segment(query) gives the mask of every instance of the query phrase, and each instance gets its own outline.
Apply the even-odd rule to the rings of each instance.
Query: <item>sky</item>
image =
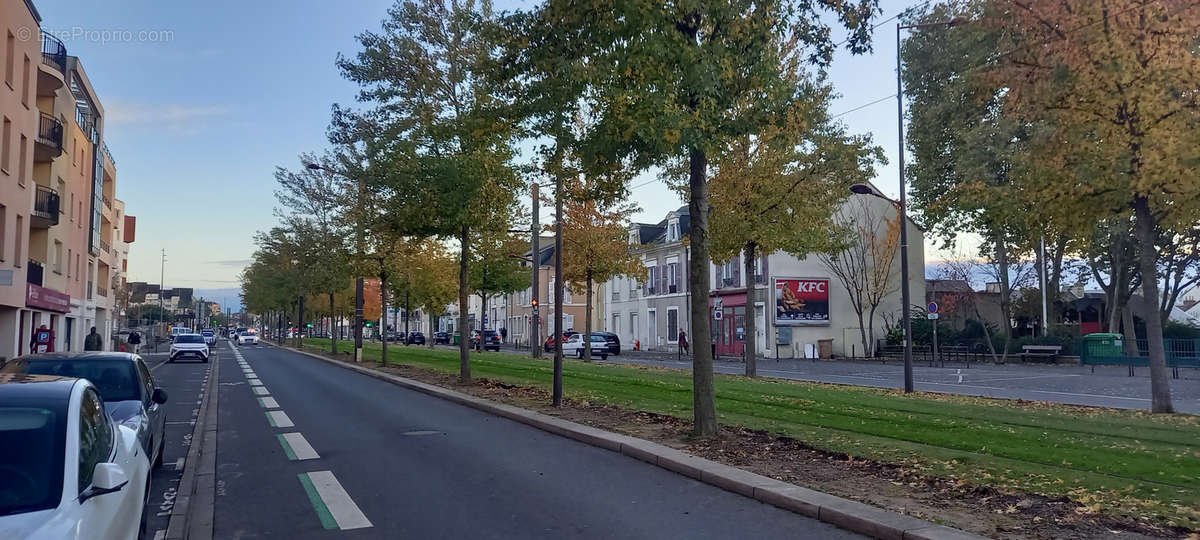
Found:
[[[332,104],[353,105],[357,87],[342,79],[334,63],[339,53],[353,55],[360,49],[354,35],[368,29],[378,29],[392,0],[280,0],[180,2],[125,0],[116,3],[87,0],[33,0],[43,19],[42,28],[62,38],[70,54],[79,57],[106,111],[105,139],[117,164],[117,197],[126,202],[128,214],[138,217],[137,237],[129,252],[129,281],[159,282],[162,250],[166,253],[163,275],[164,286],[230,290],[237,287],[237,276],[254,252],[253,235],[275,224],[275,167],[299,167],[299,153],[319,152],[329,146],[325,134]],[[840,50],[828,74],[839,96],[831,110],[854,133],[869,133],[884,149],[890,164],[878,168],[875,183],[889,197],[898,195],[894,20],[876,29],[873,54],[855,56]],[[677,195],[648,175],[634,181],[632,197],[643,208],[635,220],[655,222],[683,204]],[[920,1],[881,0],[881,21]],[[497,0],[497,10],[530,8],[532,1]],[[939,256],[927,239],[927,259]],[[543,209],[543,223],[551,222],[548,209]]]

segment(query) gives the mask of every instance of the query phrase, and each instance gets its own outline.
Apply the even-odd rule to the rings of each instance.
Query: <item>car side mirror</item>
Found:
[[[93,471],[92,485],[80,495],[80,503],[93,497],[119,491],[128,483],[128,478],[122,467],[114,463],[104,462],[96,465]]]
[[[167,393],[163,389],[159,388],[155,388],[152,394],[151,398],[153,402],[161,405],[168,401],[168,397]]]

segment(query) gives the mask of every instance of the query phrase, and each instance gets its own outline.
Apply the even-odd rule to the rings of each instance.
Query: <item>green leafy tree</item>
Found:
[[[528,250],[529,241],[522,236],[517,236],[507,233],[507,226],[479,232],[474,240],[476,260],[472,263],[470,280],[472,291],[480,297],[482,313],[478,319],[481,324],[487,313],[489,299],[496,296],[515,292],[529,288],[531,284],[531,275],[521,264],[521,260],[513,256],[521,254]]]
[[[414,0],[397,2],[389,11],[380,32],[365,32],[358,37],[363,49],[353,58],[340,58],[338,64],[345,77],[363,87],[358,99],[370,107],[361,113],[337,107],[331,131],[335,142],[360,147],[370,167],[361,174],[352,173],[379,209],[376,228],[393,236],[453,238],[458,243],[460,326],[466,328],[473,232],[493,220],[494,216],[515,214],[515,194],[522,184],[512,169],[511,124],[496,113],[497,100],[487,77],[488,61],[496,46],[492,36],[482,31],[494,17],[490,1]],[[469,353],[465,339],[460,346],[460,380],[471,381]]]
[[[824,65],[831,60],[835,46],[824,14],[829,13],[850,30],[849,49],[861,53],[869,48],[870,17],[878,10],[876,0],[837,2],[806,0],[692,2],[683,4],[636,0],[632,2],[603,1],[584,5],[568,0],[548,0],[537,9],[541,27],[553,29],[559,45],[552,50],[541,71],[553,74],[560,65],[573,80],[580,80],[584,89],[578,98],[595,123],[574,146],[583,164],[627,163],[634,171],[680,159],[687,162],[690,218],[690,278],[692,336],[711,336],[709,316],[709,231],[708,162],[710,154],[732,140],[755,133],[795,99],[796,88],[781,73],[780,43],[795,42],[804,61]],[[711,350],[699,346],[694,357],[694,430],[703,436],[717,433]]]

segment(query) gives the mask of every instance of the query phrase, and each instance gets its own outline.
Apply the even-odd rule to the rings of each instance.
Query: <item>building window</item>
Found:
[[[6,59],[5,70],[5,81],[10,87],[13,87],[14,67],[14,55],[16,50],[15,43],[15,37],[11,32],[7,32],[7,39]]]
[[[679,234],[678,223],[673,221],[668,224],[667,241],[672,242],[679,240]]]
[[[620,283],[621,279],[614,277],[609,285],[612,292],[611,295],[611,300],[615,302],[620,300]]]
[[[76,273],[76,280],[78,283],[81,279],[81,255],[77,253],[75,256],[76,265],[75,269]]]
[[[645,285],[645,294],[648,296],[652,296],[659,293],[657,289],[659,278],[659,268],[656,266],[650,266],[648,269],[648,279]]]
[[[6,236],[7,222],[6,217],[6,208],[4,205],[0,205],[0,261],[5,260]]]
[[[67,251],[67,258],[66,262],[67,272],[67,277],[69,281],[72,275],[71,268],[72,268],[73,252],[70,248]]]
[[[29,90],[30,86],[31,62],[28,56],[25,56],[23,64],[22,95],[22,103],[27,109],[29,106]]]
[[[63,245],[61,241],[55,239],[54,243],[53,260],[53,271],[57,274],[62,274]]]
[[[637,230],[631,230],[629,234],[629,242],[631,245],[635,245],[639,244],[638,239],[638,234]]]
[[[738,269],[738,259],[736,258],[722,265],[720,274],[721,279],[719,286],[727,287],[738,286],[738,281],[737,277]]]
[[[28,231],[24,229],[24,220],[22,215],[18,214],[16,218],[15,240],[14,244],[15,248],[14,255],[14,259],[13,263],[14,267],[20,267],[22,264],[23,238],[28,235]]]
[[[667,340],[672,343],[676,343],[678,339],[679,326],[678,323],[678,307],[669,307],[667,311]]]
[[[9,169],[11,156],[11,143],[12,121],[5,117],[3,123],[3,127],[2,136],[0,136],[0,144],[4,145],[0,149],[0,170],[10,175]]]
[[[57,180],[57,190],[61,198],[61,195],[66,193],[66,187],[65,183],[60,176]],[[65,214],[67,210],[67,205],[62,205],[61,202],[59,206],[60,214]]]
[[[754,274],[755,272],[754,281],[757,284],[761,284],[765,283],[764,267],[765,261],[765,257],[759,257],[755,259],[755,263]]]
[[[619,314],[612,314],[612,323],[611,327],[609,331],[615,334],[620,334],[620,323],[619,325],[620,319]]]
[[[27,166],[27,160],[28,140],[26,136],[22,134],[19,141],[18,173],[17,174],[19,185],[24,186]]]
[[[668,291],[666,292],[673,294],[679,292],[678,285],[678,262],[672,262],[667,265],[668,279]]]

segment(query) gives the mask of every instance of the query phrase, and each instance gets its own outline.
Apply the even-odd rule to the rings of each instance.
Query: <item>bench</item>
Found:
[[[1053,362],[1061,352],[1063,346],[1053,345],[1023,345],[1021,356],[1023,362],[1027,362],[1031,357],[1040,361]]]

